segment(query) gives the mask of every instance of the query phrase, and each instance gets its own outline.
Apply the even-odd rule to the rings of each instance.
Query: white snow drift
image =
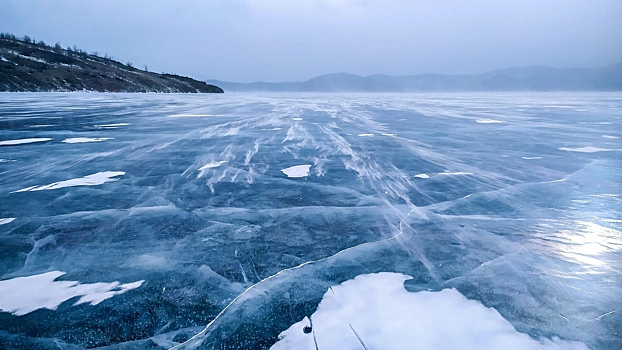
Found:
[[[557,338],[536,340],[525,334],[519,332],[493,308],[487,308],[479,302],[467,299],[455,289],[447,289],[436,292],[425,291],[412,293],[405,290],[403,283],[412,277],[396,273],[377,273],[379,274],[362,275],[331,288],[325,294],[318,308],[310,319],[306,317],[280,334],[278,342],[270,348],[276,350],[292,349],[309,350],[383,349],[387,350],[438,349],[521,350],[525,349],[536,350],[587,350],[588,346],[579,342],[564,341]]]
[[[0,141],[0,146],[8,146],[26,144],[40,142],[44,142],[52,140],[52,138],[28,138],[26,139],[22,139],[10,140]]]
[[[105,300],[141,286],[144,280],[125,284],[118,283],[120,282],[83,284],[76,281],[54,281],[66,272],[57,271],[0,281],[0,310],[20,316],[42,308],[54,310],[62,303],[74,297],[81,297],[74,305],[89,303],[94,306]]]
[[[96,142],[100,142],[113,139],[114,138],[68,138],[61,141],[64,143],[74,144],[75,143],[85,143]]]
[[[281,170],[285,175],[291,178],[296,178],[305,177],[309,175],[309,173],[311,165],[298,165],[287,168]]]
[[[125,175],[125,172],[113,171],[107,171],[105,172],[100,172],[80,178],[67,180],[53,183],[48,185],[34,186],[26,188],[12,192],[13,193],[30,191],[34,191],[49,190],[58,189],[67,187],[82,186],[91,186],[100,185],[109,182],[115,181],[119,180],[115,177]]]

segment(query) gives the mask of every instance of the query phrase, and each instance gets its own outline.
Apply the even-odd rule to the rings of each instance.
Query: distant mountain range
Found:
[[[372,75],[363,77],[357,75],[342,73],[324,75],[302,82],[268,83],[264,82],[246,83],[239,83],[211,80],[206,82],[223,87],[227,91],[247,92],[254,91],[289,92],[413,92],[508,91],[622,91],[622,63],[606,67],[589,69],[576,68],[570,69],[559,69],[543,67],[531,67],[496,70],[480,74],[458,75],[425,74],[404,76]]]
[[[74,48],[61,48],[58,44],[54,46],[49,46],[42,42],[37,43],[33,42],[27,37],[21,39],[9,34],[0,34],[0,91],[84,91],[119,92],[220,93],[224,92],[220,87],[197,80],[173,74],[160,74],[135,68],[130,64],[124,64],[107,57],[102,57]]]

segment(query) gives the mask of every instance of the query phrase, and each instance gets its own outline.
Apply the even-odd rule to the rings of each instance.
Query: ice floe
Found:
[[[574,148],[563,147],[559,148],[559,150],[571,152],[590,153],[602,152],[609,151],[615,151],[612,149],[607,149],[589,146],[586,147]]]
[[[371,137],[375,135],[371,133],[364,133],[362,134],[358,134],[359,137]]]
[[[301,121],[304,119],[299,117],[295,117],[293,118],[292,119],[292,120],[297,121]]]
[[[52,140],[52,138],[28,138],[24,139],[10,140],[0,141],[0,146],[6,146],[17,145],[33,143],[40,142],[44,142]]]
[[[424,179],[428,179],[430,176],[424,173],[420,174],[418,174],[413,177]]]
[[[15,220],[15,218],[0,218],[0,225],[8,224]]]
[[[535,157],[522,157],[522,159],[529,160],[534,160],[541,159],[541,157],[537,156],[533,156]]]
[[[198,169],[201,171],[204,170],[218,167],[228,162],[224,160],[222,161],[212,162],[205,165]]]
[[[51,184],[39,186],[33,186],[12,192],[10,193],[16,193],[20,192],[33,191],[50,190],[63,188],[67,187],[82,186],[91,186],[100,185],[109,182],[115,181],[119,180],[116,177],[125,175],[125,172],[113,171],[108,171],[104,172],[100,172],[80,178],[73,179],[57,182]]]
[[[54,310],[64,302],[75,297],[81,297],[73,305],[88,303],[95,306],[105,300],[141,286],[144,280],[137,281],[132,283],[122,284],[118,282],[83,284],[76,281],[56,281],[57,278],[65,274],[65,272],[57,271],[52,271],[46,273],[0,281],[0,310],[19,316],[24,315],[39,309],[47,309]]]
[[[68,138],[61,141],[64,143],[74,144],[75,143],[82,143],[99,142],[114,139],[112,138]]]
[[[600,137],[604,138],[609,139],[619,139],[619,137],[610,135],[603,135]]]
[[[309,173],[311,165],[298,165],[287,168],[281,170],[285,175],[291,178],[296,178],[305,177],[309,175]]]
[[[482,119],[477,119],[476,122],[479,123],[489,124],[496,123],[503,123],[503,121],[491,119],[484,118]]]
[[[454,289],[446,289],[436,292],[427,291],[409,292],[404,288],[404,282],[412,277],[396,273],[379,273],[358,276],[354,279],[330,288],[325,294],[317,309],[310,318],[305,318],[280,334],[279,341],[269,349],[276,350],[294,349],[298,350],[335,349],[413,349],[415,344],[417,349],[488,349],[539,350],[558,349],[588,350],[587,346],[580,342],[565,341],[558,338],[535,340],[528,335],[519,332],[493,308],[487,308],[478,301],[470,300]]]

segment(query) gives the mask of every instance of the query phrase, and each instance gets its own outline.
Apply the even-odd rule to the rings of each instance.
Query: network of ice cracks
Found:
[[[191,349],[622,349],[622,192],[622,95],[613,93],[426,94],[206,95],[62,94],[0,94],[0,348],[76,349],[106,347],[115,349],[160,348]]]

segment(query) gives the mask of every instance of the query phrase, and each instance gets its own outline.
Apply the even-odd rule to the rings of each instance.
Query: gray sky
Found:
[[[216,79],[241,82],[305,80],[321,74],[344,72],[363,75],[380,73],[394,75],[429,73],[476,73],[499,68],[538,65],[556,67],[598,67],[622,61],[622,0],[616,0],[381,0],[109,0],[101,1],[67,0],[0,0],[0,31],[29,36],[52,44],[58,41],[64,46],[73,45],[90,52],[106,53],[124,62],[131,61],[138,67],[186,75],[199,79]]]

